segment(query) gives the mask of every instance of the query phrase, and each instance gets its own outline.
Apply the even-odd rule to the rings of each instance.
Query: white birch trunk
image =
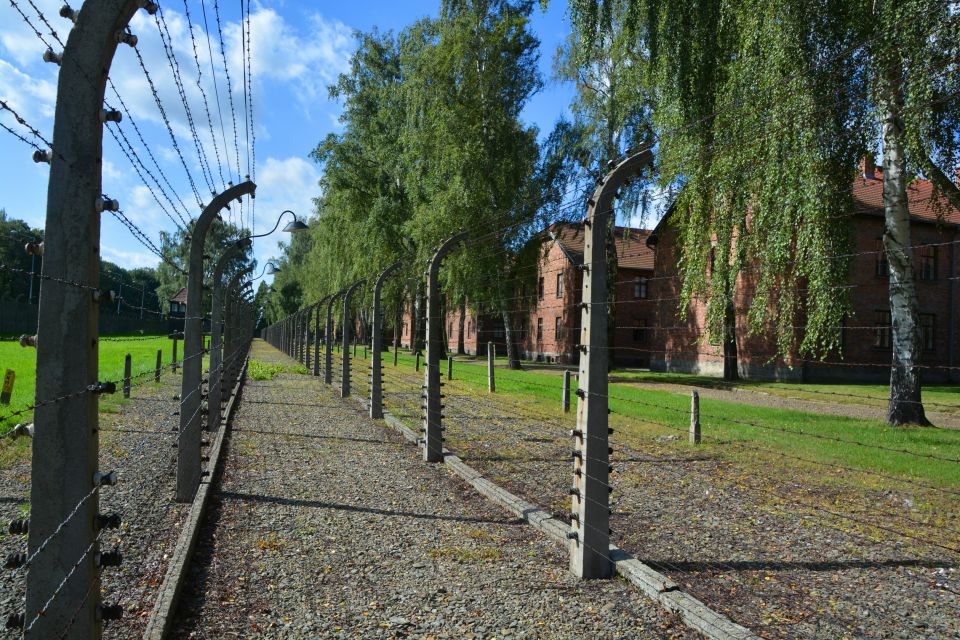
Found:
[[[887,71],[885,81],[885,99],[882,106],[883,122],[883,164],[885,224],[883,243],[889,266],[889,288],[892,359],[888,413],[888,422],[893,425],[914,424],[928,424],[921,400],[919,315],[913,265],[904,152],[904,125],[901,114],[903,104],[899,69],[893,68]]]

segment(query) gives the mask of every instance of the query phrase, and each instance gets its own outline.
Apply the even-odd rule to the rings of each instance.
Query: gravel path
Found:
[[[353,402],[341,400],[312,376],[284,373],[269,381],[247,381],[228,445],[226,463],[191,566],[191,578],[181,598],[173,637],[180,638],[601,638],[698,638],[623,580],[578,582],[567,573],[565,552],[486,501],[442,467],[427,465],[391,430],[364,417]],[[291,360],[262,342],[255,342],[253,359],[292,364]]]
[[[858,403],[835,403],[787,397],[744,388],[721,389],[694,385],[685,385],[669,383],[650,383],[621,380],[617,384],[628,386],[689,395],[692,390],[697,390],[700,396],[704,398],[770,408],[825,414],[851,418],[886,421],[886,408]],[[927,410],[926,414],[937,426],[955,429],[960,429],[960,418],[955,414]]]
[[[650,426],[639,430],[637,421],[612,414],[613,516],[614,543],[657,567],[706,604],[766,638],[890,638],[929,639],[960,638],[960,493],[934,490],[828,466],[822,467],[774,458],[733,442],[690,450],[673,431]],[[562,517],[568,510],[571,473],[569,430],[576,418],[509,395],[480,392],[455,379],[444,386],[446,441],[450,449],[491,479]],[[387,367],[386,408],[413,427],[418,427],[421,376],[410,367]]]
[[[108,530],[100,544],[103,550],[116,548],[124,555],[121,567],[103,569],[101,596],[103,603],[123,605],[124,615],[120,621],[106,623],[103,638],[131,640],[142,636],[188,507],[174,502],[175,438],[179,418],[174,415],[180,403],[173,398],[180,392],[181,375],[167,370],[159,383],[154,383],[152,375],[135,380],[130,399],[107,409],[101,408],[100,471],[118,471],[118,484],[100,491],[100,513],[120,513],[123,522],[119,529]],[[9,442],[0,443],[10,461],[0,473],[0,522],[5,530],[10,519],[24,516],[29,505],[30,469],[29,441]],[[0,612],[5,614],[24,611],[25,572],[4,570],[0,574]],[[5,535],[0,538],[0,551],[3,555],[26,550],[26,536]],[[19,637],[7,629],[4,637]]]

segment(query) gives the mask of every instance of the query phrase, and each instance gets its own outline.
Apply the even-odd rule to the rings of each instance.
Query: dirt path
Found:
[[[312,376],[284,372],[271,381],[248,381],[228,445],[225,469],[201,535],[189,582],[180,601],[173,637],[182,638],[526,638],[691,638],[696,636],[622,580],[579,582],[569,576],[563,551],[487,502],[441,467],[426,465],[392,431],[364,417],[353,402],[340,400]],[[293,364],[289,359],[262,342],[256,342],[252,359]]]

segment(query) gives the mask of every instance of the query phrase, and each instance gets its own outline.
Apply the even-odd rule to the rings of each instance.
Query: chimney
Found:
[[[868,180],[876,180],[874,159],[872,153],[868,153],[863,156],[861,163],[860,170],[862,177]]]

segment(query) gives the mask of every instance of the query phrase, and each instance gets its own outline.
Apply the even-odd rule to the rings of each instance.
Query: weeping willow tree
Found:
[[[884,159],[885,225],[884,243],[889,257],[893,355],[888,418],[892,424],[926,423],[921,397],[918,318],[905,187],[912,174],[926,174],[940,191],[955,199],[955,187],[947,177],[957,161],[957,9],[948,2],[929,0],[814,0],[748,0],[736,3],[707,0],[682,3],[640,0],[630,2],[623,26],[650,56],[643,80],[651,97],[657,148],[658,186],[679,188],[673,211],[680,233],[683,307],[696,298],[707,298],[707,332],[735,345],[731,320],[743,311],[752,331],[773,331],[779,354],[818,359],[840,349],[840,325],[852,308],[843,286],[849,278],[851,187],[858,161],[865,150],[881,145]],[[620,4],[613,0],[572,0],[570,17],[585,42]],[[742,310],[735,310],[737,283],[748,283],[752,295]]]
[[[519,368],[519,356],[513,332],[515,253],[539,203],[539,190],[535,187],[539,154],[536,129],[523,123],[519,117],[524,105],[542,85],[536,68],[538,42],[527,26],[533,3],[529,0],[442,0],[437,20],[424,21],[407,32],[421,44],[415,56],[404,56],[409,72],[404,85],[407,106],[403,145],[408,168],[407,189],[412,194],[413,214],[404,231],[417,243],[421,261],[426,261],[444,238],[462,229],[472,232],[468,251],[457,251],[444,260],[444,290],[458,300],[466,299],[477,312],[499,314],[503,322],[510,366]]]

